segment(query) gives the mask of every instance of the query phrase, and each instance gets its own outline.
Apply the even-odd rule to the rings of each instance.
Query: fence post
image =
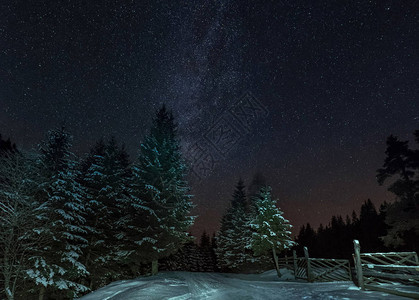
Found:
[[[296,252],[297,251],[293,250],[293,257],[294,271],[294,275],[296,278],[298,269],[297,261],[297,257]]]
[[[310,262],[310,260],[307,247],[304,247],[304,253],[307,264],[307,268],[306,270],[307,274],[307,278],[308,282],[312,282],[312,272]]]
[[[365,290],[363,279],[363,275],[362,268],[360,253],[360,245],[358,240],[353,240],[354,247],[354,251],[355,257],[354,255],[354,260],[356,271],[358,283],[358,286],[362,289],[360,290]]]

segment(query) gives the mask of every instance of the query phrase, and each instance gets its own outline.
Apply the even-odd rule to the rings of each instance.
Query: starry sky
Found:
[[[0,133],[25,148],[33,147],[42,139],[48,129],[65,124],[74,136],[75,151],[82,155],[101,136],[114,136],[126,145],[133,158],[136,154],[156,109],[164,102],[171,108],[177,120],[185,158],[193,168],[195,156],[190,149],[197,145],[205,149],[207,157],[216,159],[209,171],[199,177],[189,174],[198,218],[191,232],[198,234],[204,229],[210,232],[217,230],[220,217],[229,203],[234,186],[240,176],[248,183],[256,172],[263,172],[286,216],[297,229],[306,221],[315,226],[327,223],[333,214],[349,214],[369,198],[377,205],[394,197],[376,183],[375,170],[383,164],[386,137],[392,133],[403,139],[411,139],[413,131],[419,128],[419,1],[300,1],[296,0],[260,1],[138,1],[126,0],[96,1],[38,1],[0,0]],[[230,139],[228,151],[221,153],[207,142],[220,120],[233,123],[239,138]],[[251,95],[263,112],[253,118],[250,126],[239,125],[230,112],[231,108],[242,104],[243,95]]]

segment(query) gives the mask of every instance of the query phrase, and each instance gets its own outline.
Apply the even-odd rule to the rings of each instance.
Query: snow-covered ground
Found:
[[[294,280],[292,275],[286,269],[282,269],[282,277],[278,278],[274,270],[257,275],[249,274],[196,273],[192,272],[162,272],[155,276],[115,282],[108,285],[81,298],[81,300],[134,300],[145,299],[149,300],[156,299],[178,300],[195,299],[232,299],[236,300],[257,299],[267,300],[272,299],[376,299],[406,299],[397,296],[371,291],[361,291],[350,282],[314,283],[299,282]]]

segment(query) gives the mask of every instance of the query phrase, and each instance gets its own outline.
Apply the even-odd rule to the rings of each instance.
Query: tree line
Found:
[[[190,191],[186,178],[186,166],[181,156],[176,124],[171,113],[163,106],[157,112],[150,130],[142,144],[138,155],[132,163],[126,150],[113,139],[99,140],[85,156],[77,157],[71,150],[72,135],[63,128],[50,130],[36,151],[27,152],[17,148],[9,141],[0,141],[0,246],[1,298],[14,299],[73,299],[116,280],[157,272],[158,260],[176,252],[182,245],[190,240],[187,230],[194,223],[194,217],[190,216],[192,205]]]
[[[313,257],[350,258],[352,251],[352,239],[360,239],[363,252],[394,250],[419,251],[419,150],[412,149],[407,142],[391,136],[387,139],[386,159],[377,173],[378,184],[383,184],[391,180],[388,188],[396,197],[395,202],[382,204],[377,211],[370,199],[364,202],[358,215],[354,212],[344,219],[340,216],[333,216],[329,224],[314,230],[309,223],[302,227],[294,242],[291,237],[291,226],[272,195],[272,190],[261,174],[257,174],[247,189],[242,179],[237,182],[228,207],[221,220],[220,230],[211,237],[204,233],[197,245],[187,231],[194,221],[190,191],[186,178],[187,168],[182,157],[176,124],[171,113],[162,106],[156,113],[151,127],[142,144],[138,155],[132,161],[125,149],[113,138],[100,140],[83,156],[76,156],[71,149],[72,135],[63,128],[50,130],[36,151],[25,151],[0,136],[0,266],[1,278],[0,292],[8,299],[72,299],[114,281],[157,272],[160,263],[162,269],[171,270],[241,272],[258,272],[275,267],[280,276],[277,256],[294,247],[302,256],[302,246],[308,246]],[[415,141],[419,144],[419,130],[415,132]]]
[[[385,159],[382,167],[377,170],[377,182],[381,185],[391,180],[388,189],[395,197],[395,201],[390,203],[385,202],[380,205],[378,212],[370,199],[366,200],[360,208],[359,217],[354,210],[351,216],[333,216],[327,226],[321,224],[316,230],[308,223],[301,228],[296,238],[298,244],[295,248],[299,254],[303,256],[303,246],[307,246],[312,257],[335,258],[346,258],[350,259],[353,252],[353,239],[359,240],[363,252],[402,251],[414,251],[419,252],[419,150],[410,147],[408,141],[403,141],[392,135],[387,138],[386,144]],[[414,142],[419,146],[419,129],[414,132]]]
[[[348,215],[344,218],[340,215],[332,217],[329,223],[325,227],[322,223],[316,230],[308,223],[300,228],[298,235],[296,237],[296,241],[298,245],[294,248],[299,256],[304,256],[303,247],[305,246],[309,249],[310,256],[322,258],[339,258],[352,259],[353,247],[353,239],[359,240],[362,247],[363,252],[381,252],[389,250],[380,238],[386,234],[387,226],[385,223],[385,216],[388,203],[381,204],[378,213],[370,198],[362,204],[359,215],[354,210],[350,216]]]
[[[408,251],[419,251],[419,150],[410,148],[408,141],[400,141],[397,137],[389,136],[386,143],[385,158],[382,168],[377,170],[377,181],[381,186],[386,180],[393,179],[387,189],[395,195],[395,201],[390,203],[384,201],[377,209],[371,200],[367,199],[361,206],[359,212],[354,211],[345,217],[339,215],[331,217],[330,222],[315,229],[308,223],[302,226],[295,238],[295,243],[291,249],[296,250],[299,256],[303,256],[303,247],[307,246],[312,257],[327,258],[344,258],[352,260],[353,246],[353,239],[359,239],[363,252]],[[262,174],[257,173],[246,192],[243,181],[239,180],[232,197],[230,206],[222,218],[221,227],[214,240],[212,250],[216,259],[207,259],[200,254],[193,264],[199,265],[203,260],[210,261],[212,265],[211,269],[227,272],[257,272],[271,268],[274,262],[274,255],[269,255],[268,250],[258,256],[251,246],[252,234],[251,222],[254,218],[255,204],[260,188],[266,186],[266,181]],[[277,248],[276,253],[284,255],[289,247]],[[200,249],[198,245],[188,245],[189,249],[194,248],[194,253],[199,253]],[[419,144],[419,129],[414,134],[414,141]],[[193,267],[187,270],[196,271],[206,271],[205,268]],[[281,232],[280,228],[275,231]]]
[[[256,173],[247,191],[242,178],[237,182],[228,207],[221,220],[220,230],[210,238],[204,230],[199,243],[191,242],[187,244],[175,254],[162,261],[164,270],[179,271],[188,271],[211,272],[217,271],[224,272],[256,273],[275,268],[280,276],[277,258],[280,253],[294,245],[291,235],[291,226],[288,220],[283,217],[283,213],[277,205],[277,200],[272,198],[271,187],[267,185],[262,174]]]
[[[176,253],[168,257],[162,259],[160,263],[161,267],[161,270],[170,271],[179,271],[202,272],[214,272],[219,271],[217,264],[215,252],[216,247],[215,234],[210,236],[204,231],[198,240],[189,241]]]

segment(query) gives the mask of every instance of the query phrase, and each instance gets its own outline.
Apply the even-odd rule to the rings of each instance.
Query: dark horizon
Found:
[[[315,229],[321,224],[328,225],[332,216],[342,216],[351,215],[354,210],[359,217],[359,210],[361,206],[367,199],[371,199],[377,210],[384,201],[391,202],[397,198],[391,192],[387,191],[386,185],[380,187],[376,180],[375,176],[376,170],[382,165],[378,165],[376,169],[371,169],[369,173],[375,175],[369,179],[370,186],[376,185],[375,191],[358,189],[358,197],[351,202],[347,201],[342,203],[336,202],[332,199],[325,201],[320,197],[320,203],[305,203],[299,200],[296,204],[297,197],[288,199],[284,197],[281,197],[282,191],[278,192],[276,188],[281,187],[281,183],[275,185],[275,180],[271,179],[266,182],[269,185],[273,186],[273,196],[278,199],[278,205],[284,212],[286,218],[289,219],[293,227],[293,235],[296,235],[302,226],[308,223]],[[222,187],[225,192],[225,197],[220,200],[217,207],[206,206],[210,202],[203,197],[199,198],[194,193],[194,189],[200,188],[204,189],[205,181],[198,181],[195,176],[189,174],[188,178],[192,183],[193,203],[197,205],[192,214],[198,216],[195,223],[191,228],[190,232],[198,239],[204,230],[211,235],[219,230],[220,221],[222,216],[230,205],[234,188],[239,178],[243,179],[247,189],[255,173],[259,173],[270,179],[269,174],[265,173],[259,169],[250,169],[243,177],[243,172],[236,176],[232,175],[228,182],[222,182]],[[82,159],[100,138],[111,138],[109,137],[99,137],[91,144],[73,145],[75,154]],[[2,135],[3,140],[10,139],[12,143],[20,150],[25,150],[36,149],[39,143],[35,144],[30,147],[23,148],[19,143],[16,143],[13,137]],[[377,161],[382,163],[384,158],[385,140],[382,144],[383,149],[382,153],[377,153]],[[128,148],[131,161],[135,159],[140,147],[135,150]],[[213,186],[207,186],[209,195],[215,188],[215,186],[220,187],[220,183],[215,181]],[[412,144],[412,135],[408,141]],[[325,190],[321,190],[316,193],[321,193]],[[78,137],[73,137],[76,142]],[[381,198],[376,196],[381,194]],[[117,140],[118,143],[122,142]]]

